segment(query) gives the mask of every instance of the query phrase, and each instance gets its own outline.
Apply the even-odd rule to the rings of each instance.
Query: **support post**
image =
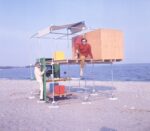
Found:
[[[43,98],[45,102],[46,100],[46,74],[44,72],[43,79]],[[41,68],[42,72],[44,70],[46,70],[46,65],[45,58],[40,58]]]
[[[111,77],[112,87],[114,87],[114,75],[113,64],[113,60],[111,63]]]

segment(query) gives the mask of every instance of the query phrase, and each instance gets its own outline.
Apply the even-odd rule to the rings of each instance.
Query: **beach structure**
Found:
[[[68,64],[66,65],[73,64],[79,64],[80,62],[80,58],[75,58],[75,49],[76,45],[80,43],[82,38],[86,38],[88,41],[88,43],[90,43],[93,56],[93,59],[85,59],[86,64],[90,64],[94,65],[95,63],[98,64],[111,64],[111,65],[115,62],[119,62],[123,60],[123,34],[121,31],[114,29],[90,29],[86,26],[84,21],[83,21],[75,23],[64,25],[57,26],[55,25],[50,26],[44,29],[39,31],[31,37],[33,38],[44,39],[53,39],[57,40],[66,39],[66,41],[69,45],[69,41],[71,40],[72,50],[72,57],[66,58],[65,57],[65,52],[61,51],[51,52],[53,57],[54,58],[39,58],[38,60],[41,64],[41,70],[46,70],[44,69],[50,68],[50,69],[49,73],[44,74],[43,82],[44,84],[44,99],[45,101],[47,96],[46,93],[46,82],[50,82],[53,89],[52,88],[52,93],[53,101],[54,103],[54,97],[58,95],[58,96],[67,95],[65,91],[63,84],[59,87],[58,85],[55,85],[55,82],[71,80],[71,77],[61,78],[60,77],[60,70],[59,65],[62,64]],[[113,69],[112,71],[112,81],[113,79]],[[54,35],[58,36],[54,38],[53,35]]]

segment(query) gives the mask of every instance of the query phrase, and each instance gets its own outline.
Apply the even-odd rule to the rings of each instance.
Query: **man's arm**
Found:
[[[80,49],[80,44],[77,44],[75,47],[75,58],[78,59],[79,59]]]
[[[42,76],[44,74],[45,70],[44,70],[41,72],[39,68],[35,67],[35,74]]]

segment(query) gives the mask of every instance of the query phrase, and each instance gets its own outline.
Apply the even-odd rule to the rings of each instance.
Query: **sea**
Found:
[[[87,64],[84,69],[84,79],[89,80],[109,81],[150,81],[150,63],[144,63],[140,64],[89,64],[89,65]],[[8,79],[23,80],[27,80],[34,79],[34,67],[26,66],[28,67],[18,67],[0,68],[0,79]],[[67,77],[78,78],[80,77],[79,73],[79,69],[80,69],[79,65],[61,65],[60,68],[60,76],[63,77]]]

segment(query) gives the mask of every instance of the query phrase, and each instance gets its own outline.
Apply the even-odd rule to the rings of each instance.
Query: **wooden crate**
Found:
[[[99,29],[89,32],[87,32],[84,36],[87,40],[90,45],[91,45],[93,57],[94,60],[114,60],[119,61],[123,60],[123,33],[120,31],[112,29]],[[74,51],[74,46],[73,47],[73,53]],[[74,43],[72,44],[74,45]],[[74,53],[72,54],[74,55]],[[74,56],[72,57],[74,58]]]

